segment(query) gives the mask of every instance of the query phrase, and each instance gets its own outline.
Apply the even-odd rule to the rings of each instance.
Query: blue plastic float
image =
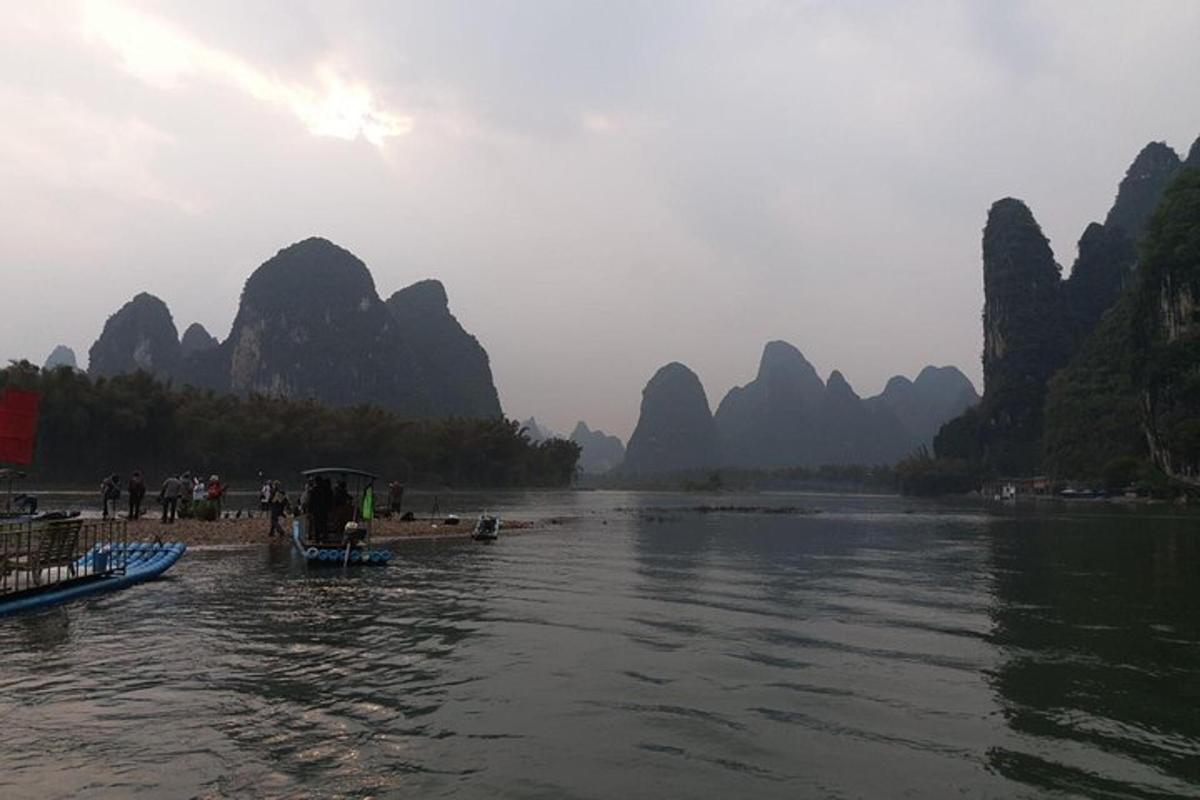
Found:
[[[76,561],[76,569],[81,578],[26,592],[0,602],[0,616],[46,607],[71,601],[83,597],[119,590],[157,577],[174,565],[187,550],[184,543],[142,543],[97,545]],[[112,567],[119,567],[123,562],[125,571],[91,578],[88,574],[105,572]]]

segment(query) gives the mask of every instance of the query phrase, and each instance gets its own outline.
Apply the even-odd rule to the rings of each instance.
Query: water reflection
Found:
[[[1144,797],[1189,794],[1200,779],[1200,716],[1195,711],[1200,695],[1200,543],[1191,520],[1141,519],[1131,522],[1121,516],[1107,515],[1084,520],[1023,518],[997,521],[990,530],[996,590],[992,639],[1004,656],[991,678],[1013,737],[989,751],[989,766],[1006,776],[1042,789]]]
[[[36,651],[52,649],[68,642],[70,635],[70,615],[67,609],[61,606],[48,609],[44,612],[19,616],[15,620],[20,636],[22,646]]]
[[[582,524],[503,538],[491,548],[468,542],[405,542],[387,570],[309,571],[283,547],[194,550],[168,580],[0,624],[0,714],[6,725],[0,780],[1,797],[162,796],[794,797],[1195,795],[1197,755],[1199,541],[1182,521],[1029,517],[1000,518],[889,499],[822,500],[823,514],[618,513],[615,507],[663,505],[664,499],[582,495],[557,505],[594,503]]]

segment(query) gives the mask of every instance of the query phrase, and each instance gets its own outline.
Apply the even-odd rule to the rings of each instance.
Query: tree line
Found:
[[[25,471],[41,485],[90,485],[115,471],[125,476],[139,469],[151,480],[173,473],[218,474],[227,480],[251,480],[260,473],[285,478],[309,467],[333,465],[360,468],[410,485],[462,487],[557,487],[570,485],[575,476],[580,446],[562,439],[533,443],[516,422],[502,418],[407,419],[374,406],[330,407],[311,400],[254,395],[240,396],[171,385],[144,372],[94,379],[67,366],[45,371],[27,362],[15,362],[0,371],[0,385],[40,392],[42,399],[34,462]]]

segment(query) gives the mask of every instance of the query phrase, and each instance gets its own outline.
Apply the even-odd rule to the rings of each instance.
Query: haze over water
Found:
[[[767,503],[820,508],[818,515],[699,513],[687,509],[704,502],[763,504],[764,498],[560,492],[459,499],[466,508],[486,501],[512,515],[579,514],[579,522],[503,539],[493,547],[447,541],[402,544],[396,566],[352,576],[306,573],[284,548],[193,549],[165,581],[0,623],[0,712],[6,739],[0,754],[0,794],[7,798],[131,796],[277,796],[648,797],[1067,796],[1156,797],[1196,795],[1200,783],[1200,717],[1195,712],[1200,666],[1200,586],[1194,521],[1169,513],[1141,516],[1090,506],[1034,514],[921,504],[897,498],[767,495]]]

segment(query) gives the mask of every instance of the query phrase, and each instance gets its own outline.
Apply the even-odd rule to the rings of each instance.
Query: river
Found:
[[[450,498],[465,513],[486,505],[516,517],[573,516],[575,521],[483,545],[460,540],[400,543],[388,569],[309,572],[283,547],[193,548],[163,580],[36,614],[0,620],[0,797],[369,797],[559,798],[904,797],[1175,797],[1200,795],[1200,517],[1170,511],[1117,509],[1089,504],[1014,511],[871,497],[794,495],[712,496],[561,491]],[[801,507],[806,513],[769,513],[761,509],[699,513],[704,504]]]

